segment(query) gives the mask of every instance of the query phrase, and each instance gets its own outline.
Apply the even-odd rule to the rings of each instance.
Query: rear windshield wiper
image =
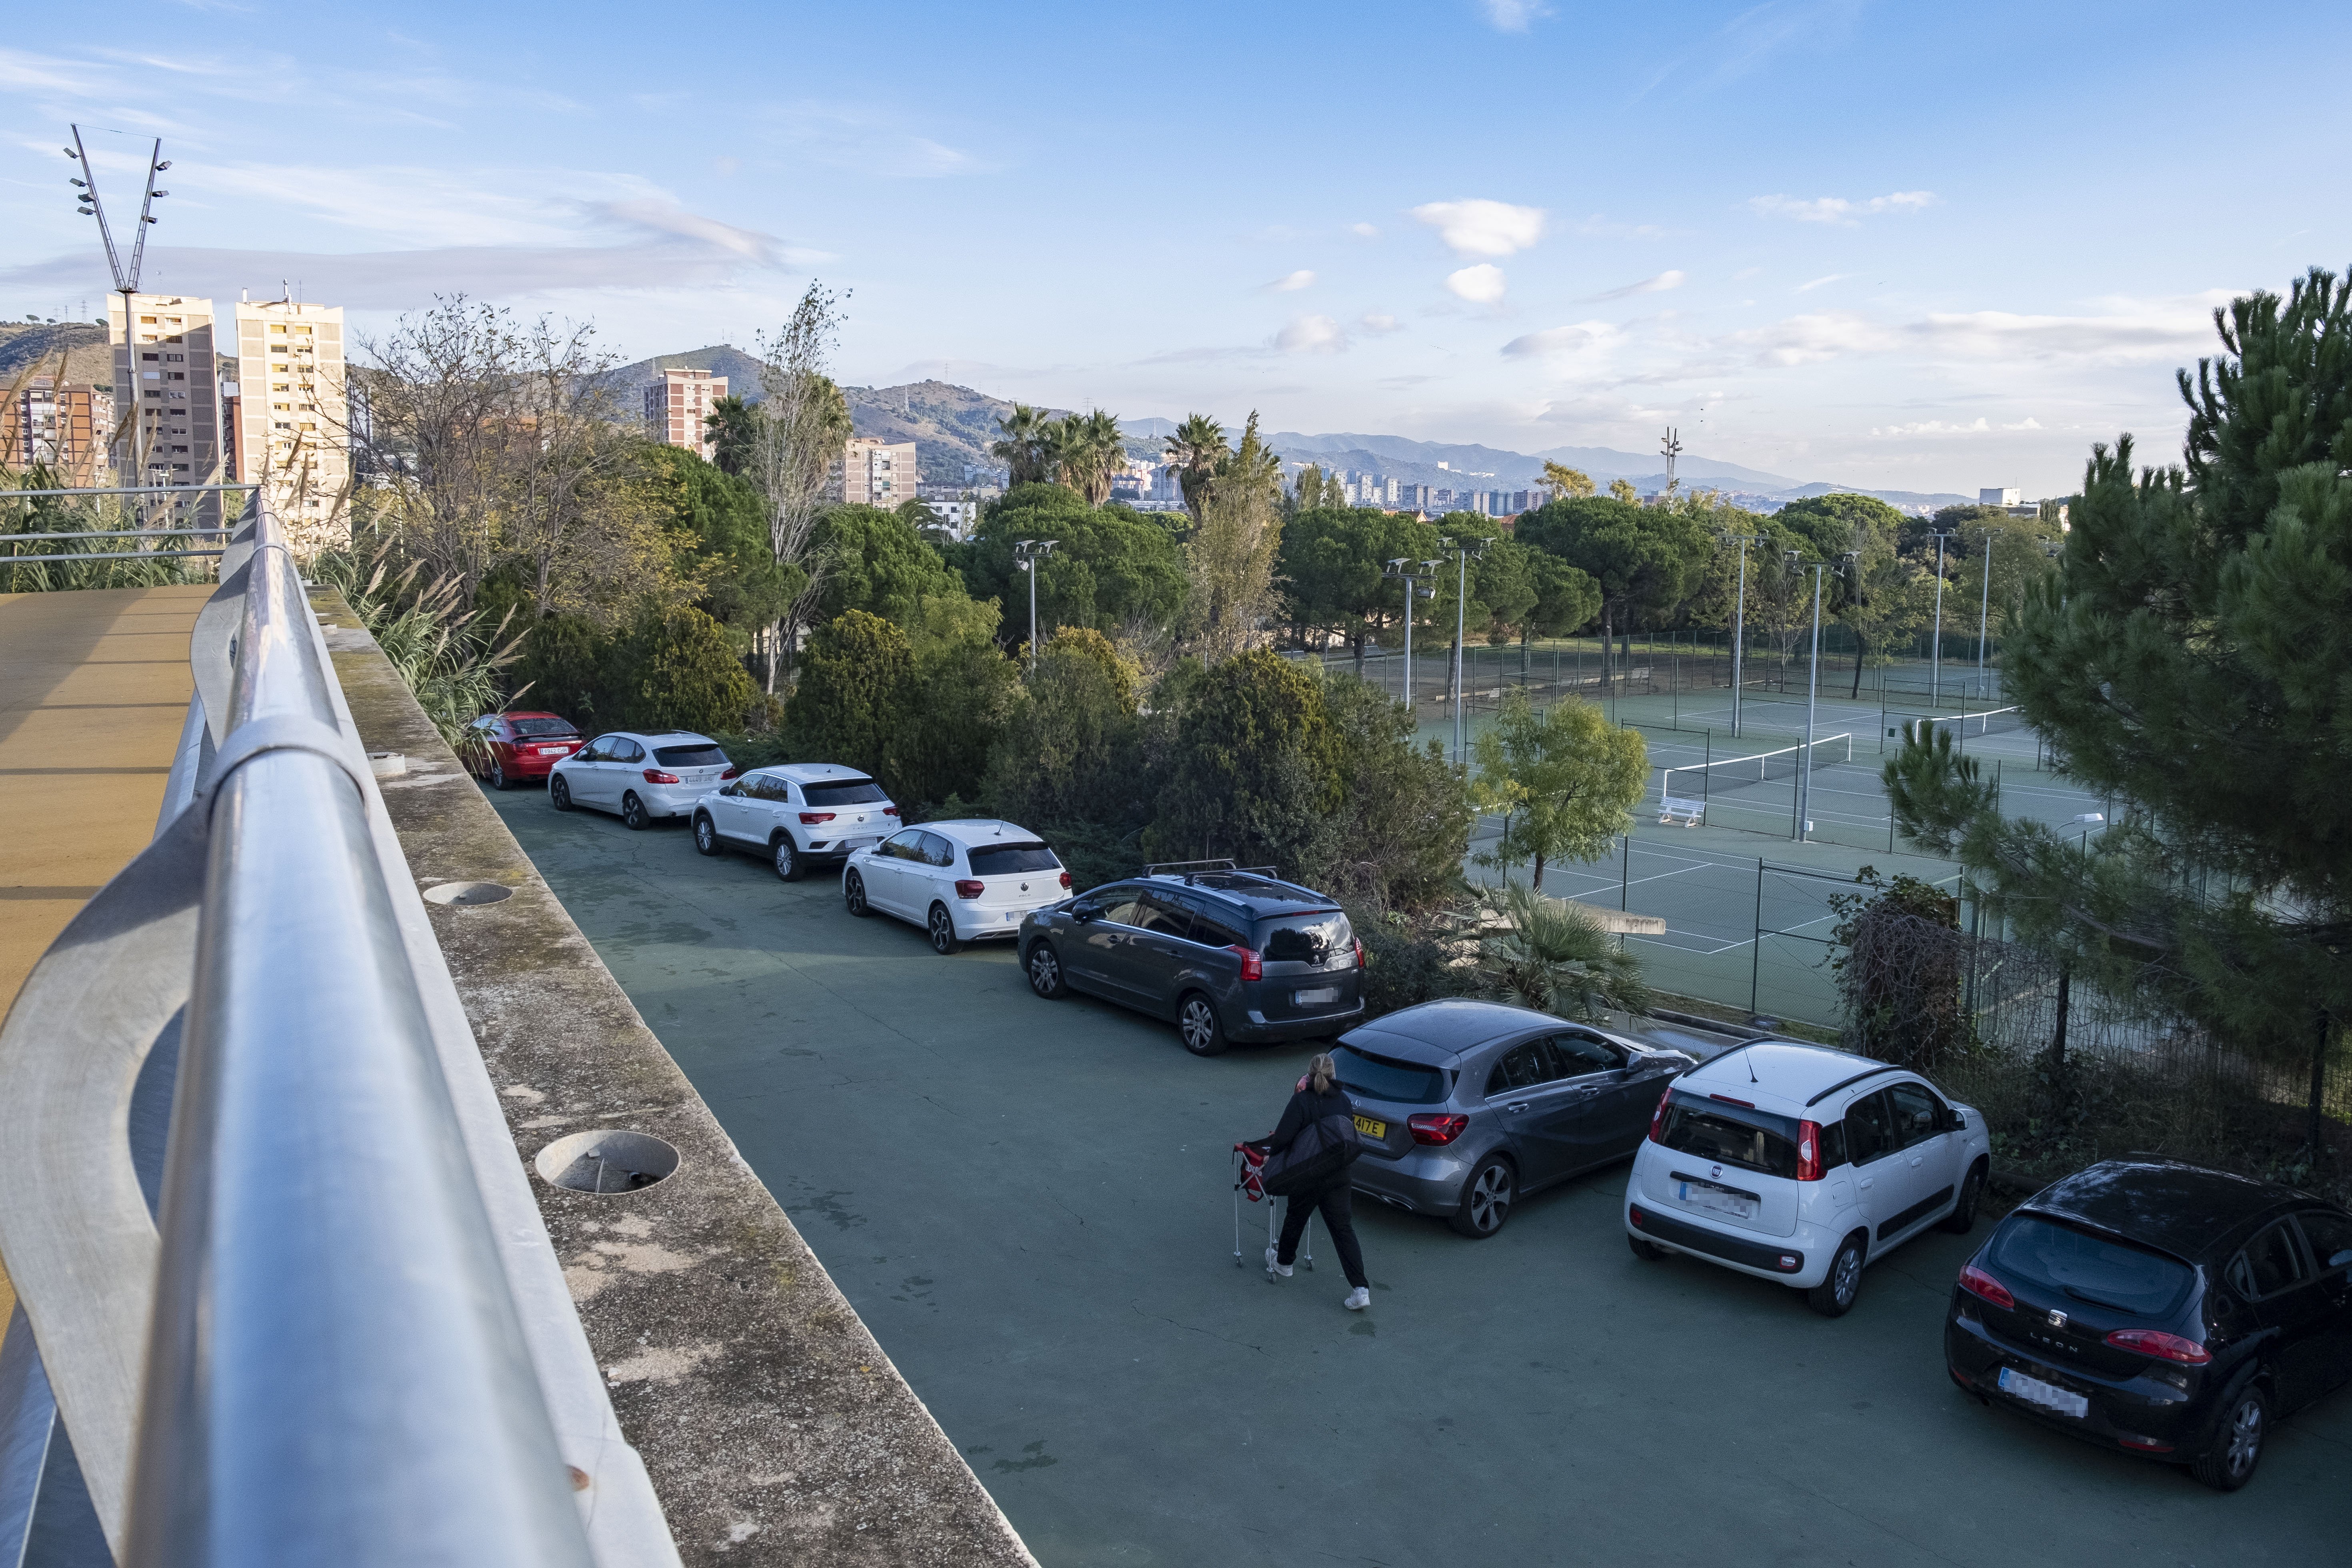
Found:
[[[2072,1286],[2061,1286],[2064,1293],[2080,1301],[2137,1315],[2146,1315],[2137,1309],[2099,1298],[2078,1289]]]

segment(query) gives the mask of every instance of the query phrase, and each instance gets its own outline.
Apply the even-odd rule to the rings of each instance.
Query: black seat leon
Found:
[[[1945,1342],[1949,1375],[1968,1393],[2094,1443],[2190,1468],[2205,1484],[2232,1491],[2251,1480],[2274,1423],[2352,1378],[2352,1213],[2296,1190],[2158,1157],[2134,1157],[2099,1163],[2048,1186],[2006,1217],[1959,1274],[1948,1316]]]

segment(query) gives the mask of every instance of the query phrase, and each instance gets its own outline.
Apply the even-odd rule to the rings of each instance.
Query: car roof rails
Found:
[[[1230,858],[1211,859],[1150,863],[1144,869],[1144,876],[1178,875],[1188,885],[1192,885],[1204,875],[1221,875],[1230,877],[1264,877],[1277,883],[1281,881],[1278,868],[1273,866],[1240,867]]]

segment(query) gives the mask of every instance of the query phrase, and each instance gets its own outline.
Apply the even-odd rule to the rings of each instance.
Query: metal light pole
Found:
[[[1828,569],[1820,563],[1813,567],[1814,585],[1811,658],[1809,661],[1808,702],[1804,745],[1801,756],[1796,793],[1794,837],[1802,842],[1810,833],[1809,801],[1818,692],[1818,672],[1823,573]],[[1854,553],[1841,556],[1838,569],[1843,576],[1848,563],[1858,559]]]
[[[1453,690],[1452,700],[1454,738],[1454,758],[1457,765],[1463,765],[1466,753],[1466,721],[1464,710],[1465,687],[1464,665],[1466,655],[1466,563],[1469,559],[1482,555],[1490,540],[1483,537],[1473,540],[1441,539],[1441,546],[1454,550],[1457,557],[1457,626],[1452,662]]]
[[[77,125],[71,127],[75,145],[63,153],[79,163],[84,176],[68,182],[79,188],[80,215],[97,217],[115,289],[122,297],[126,350],[134,342],[137,318],[133,304],[142,268],[146,227],[157,221],[152,215],[152,202],[169,194],[154,188],[155,178],[172,165],[160,158],[160,138],[152,142],[130,263],[126,269],[96,188],[94,172]],[[135,349],[129,357],[131,384],[126,390],[131,402],[130,483],[138,484],[145,480],[142,437],[146,427],[141,416]]]
[[[1741,689],[1744,644],[1744,610],[1746,551],[1749,545],[1763,543],[1763,536],[1726,534],[1725,540],[1738,546],[1738,588],[1736,605],[1731,679],[1731,733],[1736,739],[1741,733]]]
[[[1033,680],[1036,672],[1039,653],[1036,606],[1037,563],[1053,551],[1058,542],[1024,539],[1015,542],[1013,558],[1016,565],[1027,574],[1029,580],[1030,637],[1029,640],[1030,673]]]
[[[1978,663],[1979,680],[1979,699],[1990,705],[1989,682],[1987,679],[1986,659],[1989,605],[1990,569],[1994,533],[1988,528],[1983,533],[1984,553],[1980,595],[1980,611]]]
[[[1955,534],[1953,531],[1941,531],[1930,534],[1937,542],[1937,586],[1934,640],[1931,651],[1931,706],[1940,706],[1940,670],[1941,614],[1945,584],[1943,570],[1945,542]]]
[[[1416,563],[1407,558],[1397,558],[1388,562],[1382,574],[1384,578],[1402,582],[1404,586],[1404,702],[1417,721],[1417,710],[1413,706],[1412,624],[1419,583],[1443,562]],[[1416,565],[1428,568],[1429,572],[1416,573],[1413,569]]]

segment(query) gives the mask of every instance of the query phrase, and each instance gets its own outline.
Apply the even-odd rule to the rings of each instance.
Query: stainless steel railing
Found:
[[[123,1564],[557,1565],[676,1561],[642,1468],[620,1436],[436,949],[419,963],[421,913],[281,530],[258,499],[248,505],[194,640],[198,696],[155,844],[94,899],[36,969],[0,1037],[0,1066],[47,1103],[96,1121],[108,1084],[129,1084],[161,1020],[179,1019],[180,1054],[157,1226],[142,1243],[110,1156],[121,1148],[89,1155],[96,1178],[55,1188],[22,1184],[20,1204],[52,1208],[102,1189],[101,1214],[65,1217],[0,1214],[0,1231],[113,1556]],[[135,953],[162,964],[146,987],[98,972]],[[152,1301],[142,1346],[121,1309],[128,1291]],[[38,1134],[0,1126],[0,1160]],[[58,1262],[76,1222],[100,1239]],[[574,1489],[593,1484],[606,1514],[586,1512]],[[85,1017],[93,1037],[50,1039]],[[88,1063],[131,1058],[94,1076]]]

